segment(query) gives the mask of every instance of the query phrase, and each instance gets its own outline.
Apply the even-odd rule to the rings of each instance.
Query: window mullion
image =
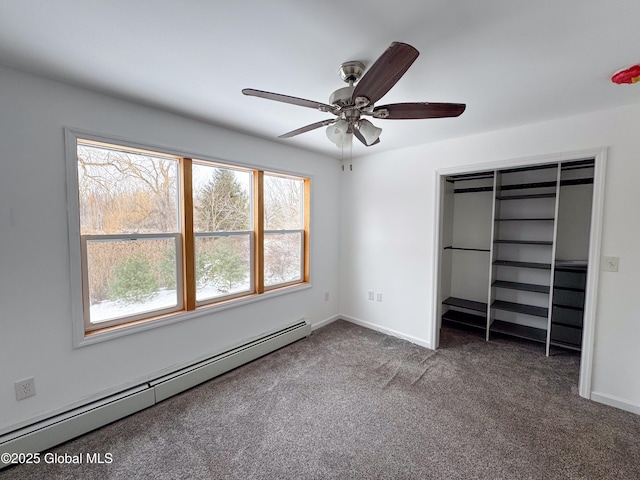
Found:
[[[255,291],[259,294],[264,293],[264,187],[264,172],[258,170],[254,172],[254,231],[255,259],[254,263],[255,267]]]
[[[184,307],[187,310],[194,310],[196,306],[195,250],[193,215],[192,171],[192,159],[188,158],[182,158],[180,162],[181,169],[181,173],[180,177],[181,181],[180,189],[181,195],[181,222],[183,241],[183,247],[182,252],[183,260],[182,264],[183,272],[183,284]]]

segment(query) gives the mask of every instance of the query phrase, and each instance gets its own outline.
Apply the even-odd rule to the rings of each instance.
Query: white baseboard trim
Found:
[[[342,316],[338,314],[332,316],[318,322],[314,323],[311,324],[311,330],[314,331],[342,318]]]
[[[12,454],[39,453],[54,446],[154,405],[155,404],[154,391],[147,386],[140,386],[100,402],[70,411],[63,415],[59,415],[47,422],[42,422],[0,437],[0,452]],[[0,470],[12,464],[2,459],[0,463]]]
[[[310,324],[307,319],[303,318],[298,321],[284,326],[279,330],[272,331],[245,343],[167,374],[162,375],[132,388],[63,412],[57,415],[20,427],[0,436],[0,453],[16,454],[29,452],[38,453],[119,419],[154,405],[170,397],[294,342],[308,336],[311,331]],[[0,460],[0,471],[12,463],[4,458]]]
[[[340,318],[360,326],[408,341],[425,348],[433,350],[431,343],[428,342],[423,339],[416,337],[391,329],[350,316],[346,315],[339,315]]]
[[[640,405],[632,403],[627,400],[611,395],[599,392],[591,392],[591,400],[600,403],[627,411],[635,414],[640,415]]]

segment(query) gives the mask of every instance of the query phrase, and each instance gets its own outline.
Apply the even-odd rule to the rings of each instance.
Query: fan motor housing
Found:
[[[334,91],[331,95],[328,102],[332,105],[337,105],[343,107],[351,104],[351,100],[353,92],[355,88],[354,86],[347,86]]]

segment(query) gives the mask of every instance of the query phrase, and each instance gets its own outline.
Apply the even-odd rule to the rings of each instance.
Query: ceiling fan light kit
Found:
[[[369,146],[374,144],[379,139],[382,129],[375,126],[369,121],[365,119],[360,119],[355,126],[364,139],[365,145]]]
[[[338,148],[342,148],[348,145],[351,141],[351,135],[348,131],[349,127],[348,123],[344,120],[337,120],[334,124],[327,127],[326,132],[327,136]]]
[[[379,143],[382,130],[363,117],[368,116],[378,119],[396,120],[401,119],[416,119],[456,117],[463,113],[466,108],[466,104],[416,102],[385,105],[376,107],[375,103],[379,100],[396,84],[420,54],[414,47],[405,43],[393,42],[387,49],[366,72],[364,64],[358,61],[351,61],[341,64],[338,70],[339,77],[349,85],[335,91],[330,95],[328,104],[275,93],[252,89],[242,89],[243,94],[315,109],[332,114],[337,118],[323,120],[297,129],[279,136],[278,138],[289,138],[327,125],[326,136],[340,149],[351,142],[353,135],[367,147]]]

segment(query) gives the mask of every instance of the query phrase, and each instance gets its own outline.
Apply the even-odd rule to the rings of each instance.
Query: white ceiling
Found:
[[[340,62],[360,59],[368,68],[393,40],[411,44],[422,53],[406,74],[378,104],[421,101],[467,103],[467,111],[459,118],[419,120],[373,120],[383,131],[380,144],[368,148],[354,144],[354,156],[582,113],[640,101],[640,85],[614,85],[609,78],[618,70],[640,62],[638,31],[640,0],[329,0],[134,0],[0,0],[0,63],[172,111],[267,139],[332,116],[315,110],[242,95],[241,88],[255,88],[328,103],[329,93],[345,85],[336,74]],[[281,142],[340,158],[341,152],[326,137],[323,127]]]

